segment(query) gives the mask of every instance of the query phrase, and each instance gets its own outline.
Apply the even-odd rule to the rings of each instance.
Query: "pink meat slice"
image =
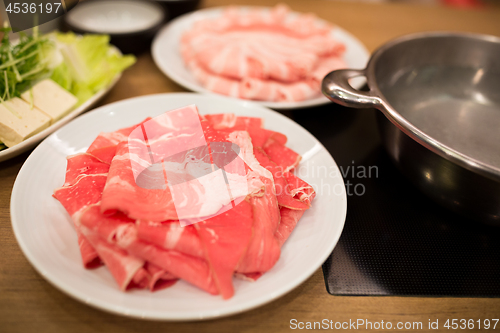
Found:
[[[315,192],[312,186],[292,173],[290,172],[285,172],[284,175],[286,179],[288,184],[289,184],[290,192],[294,198],[303,202],[310,205],[315,195]]]
[[[307,81],[301,81],[288,84],[280,84],[278,90],[278,96],[276,101],[281,102],[296,102],[313,98],[319,95],[321,91],[319,85],[314,84]]]
[[[92,153],[96,149],[113,146],[115,146],[119,143],[127,140],[129,135],[135,128],[139,126],[143,123],[151,119],[148,117],[142,122],[126,128],[123,128],[113,132],[106,132],[100,133],[87,150],[88,153]]]
[[[313,15],[305,14],[291,15],[287,7],[277,6],[270,11],[239,9],[235,7],[225,12],[221,17],[197,21],[181,38],[181,54],[187,66],[198,81],[208,89],[217,93],[245,99],[294,102],[309,99],[320,95],[320,78],[330,71],[345,66],[342,59],[346,47],[331,36],[331,25],[324,23],[319,24]]]
[[[235,276],[237,278],[245,281],[254,282],[258,279],[264,274],[260,272],[256,272],[254,273],[236,273]]]
[[[278,101],[280,98],[280,88],[283,84],[274,81],[270,81],[265,79],[251,78],[246,78],[239,81],[239,88],[240,94],[238,97],[246,99],[254,100],[273,101]]]
[[[156,291],[167,288],[174,285],[177,281],[176,277],[157,266],[146,261],[145,268],[151,276],[149,281],[148,288],[152,291]]]
[[[120,246],[125,249],[130,254],[153,264],[170,273],[177,278],[182,279],[214,295],[218,293],[208,264],[205,260],[185,255],[176,251],[162,249],[154,245],[141,241],[136,238],[130,240],[131,236],[127,236],[128,240],[118,240]],[[128,230],[133,232],[133,229]]]
[[[159,222],[178,218],[173,195],[167,186],[168,178],[183,174],[169,172],[164,165],[173,165],[179,170],[186,171],[180,167],[183,161],[172,160],[167,158],[178,156],[185,159],[189,158],[186,148],[202,147],[207,144],[196,107],[192,105],[180,109],[174,110],[143,123],[131,132],[128,140],[118,144],[116,154],[111,164],[107,183],[102,195],[102,202],[101,207],[103,212],[110,213],[118,210],[123,212],[132,218]],[[195,194],[190,194],[191,202],[197,201]],[[143,177],[145,183],[139,186],[139,177]],[[156,171],[151,171],[154,165],[161,167]]]
[[[109,165],[95,158],[88,154],[78,154],[68,158],[65,186],[55,190],[53,196],[58,199],[69,214],[71,216],[80,211],[89,205],[99,202],[106,179]],[[78,241],[79,247],[83,265],[87,268],[94,268],[101,265],[101,261],[96,251],[86,238],[77,229]]]
[[[204,252],[198,235],[193,225],[182,227],[178,221],[170,221],[167,223],[158,223],[150,221],[143,221],[139,220],[137,223],[137,237],[144,241],[155,245],[164,249],[173,250],[195,257],[204,258]]]
[[[238,265],[237,272],[244,273],[264,272],[270,269],[278,259],[280,254],[280,249],[274,235],[280,220],[279,209],[275,191],[272,173],[260,164],[254,154],[253,144],[247,131],[234,131],[227,136],[228,140],[236,144],[240,147],[240,154],[242,158],[251,170],[258,175],[258,180],[260,184],[257,191],[252,191],[246,198],[252,207],[253,220],[253,235],[246,252],[244,256]]]
[[[73,217],[74,222],[77,229],[87,239],[111,273],[121,290],[125,290],[131,287],[140,288],[144,288],[147,284],[149,280],[147,272],[143,270],[144,260],[138,258],[130,255],[125,251],[109,241],[110,238],[115,239],[119,227],[126,225],[130,225],[129,219],[116,217],[105,217],[100,214],[99,204],[93,204],[76,213]]]
[[[100,160],[108,164],[111,164],[112,160],[116,153],[116,151],[117,145],[111,145],[113,146],[108,146],[104,147],[96,148],[92,150],[91,154]]]
[[[61,202],[68,212],[71,215],[91,204],[98,202],[100,199],[100,192],[102,192],[103,184],[109,170],[109,165],[116,150],[115,146],[99,148],[99,139],[94,144],[93,154],[85,153],[74,155],[67,158],[67,166],[65,182],[62,188],[55,191],[54,196]],[[77,231],[78,237],[78,242],[83,264],[85,268],[95,268],[101,266],[102,262],[96,251],[84,235]],[[83,178],[88,176],[93,177],[84,180],[80,183],[73,187],[78,182]],[[73,194],[79,193],[78,198],[73,199]]]
[[[109,170],[109,164],[104,162],[98,158],[90,154],[86,153],[82,153],[74,155],[67,157],[67,166],[66,173],[65,182],[63,186],[67,186],[75,184],[79,178],[90,175],[99,174],[106,174]]]
[[[143,267],[142,267],[136,271],[130,282],[127,286],[126,289],[144,289],[149,287],[152,277],[147,270]]]
[[[54,197],[59,200],[71,217],[78,211],[92,204],[98,203],[101,199],[101,194],[106,182],[107,174],[97,174],[95,175],[89,175],[81,178],[74,184],[70,186],[60,187],[54,191]]]
[[[187,66],[190,70],[196,79],[198,81],[207,89],[216,93],[233,97],[238,98],[242,96],[242,94],[240,91],[240,82],[234,79],[216,75],[210,72],[198,64],[196,60],[191,61],[187,62]]]
[[[325,22],[317,22],[315,16],[310,14],[302,14],[294,16],[289,15],[291,11],[286,5],[281,4],[274,7],[270,10],[264,9],[252,9],[246,8],[243,10],[235,6],[227,8],[221,17],[209,20],[199,20],[194,23],[192,29],[187,34],[193,34],[205,31],[226,31],[230,29],[254,29],[271,28],[282,31],[283,34],[294,36],[298,36],[325,35],[331,33],[331,26]]]
[[[297,210],[284,207],[280,208],[281,221],[275,234],[275,236],[281,247],[290,235],[298,222],[305,212],[305,210]],[[290,192],[292,193],[296,199],[301,201],[309,207],[315,196],[315,191],[311,186],[291,173],[286,173],[285,177],[291,186]]]
[[[128,141],[118,144],[117,152],[111,164],[107,181],[102,195],[101,212],[108,214],[118,210],[135,219],[157,222],[179,219],[182,225],[194,223],[197,218],[202,219],[216,213],[233,199],[245,197],[246,184],[245,174],[238,173],[240,168],[243,173],[245,166],[244,162],[238,158],[233,159],[230,166],[224,167],[227,178],[233,179],[231,191],[234,196],[231,200],[221,171],[213,163],[213,153],[208,143],[214,142],[231,144],[223,134],[210,128],[208,122],[199,116],[194,105],[174,111],[184,114],[185,124],[175,125],[175,120],[164,119],[160,122],[155,118],[145,123],[132,132]],[[167,122],[173,131],[165,131]],[[191,117],[194,123],[186,121]],[[170,112],[164,115],[169,117]],[[187,146],[191,150],[185,150]]]
[[[81,227],[80,230],[86,237],[95,249],[101,259],[105,264],[116,281],[121,290],[125,290],[128,289],[135,276],[135,287],[143,287],[148,284],[144,280],[148,276],[144,276],[144,272],[140,271],[144,265],[144,260],[131,256],[125,251],[114,245],[110,244],[101,238],[96,234],[88,231]],[[137,277],[136,274],[140,274]]]
[[[312,80],[308,78],[294,82],[288,83],[284,83],[277,81],[249,77],[239,80],[223,76],[219,76],[208,71],[194,61],[188,62],[188,67],[192,72],[195,78],[209,90],[219,94],[226,95],[231,97],[255,100],[259,100],[281,102],[297,102],[315,97],[320,94],[320,85],[316,80]]]
[[[143,269],[144,261],[136,257],[131,256],[125,251],[115,245],[116,235],[120,227],[131,224],[133,221],[122,215],[105,217],[100,214],[99,203],[95,203],[87,206],[73,215],[73,220],[77,229],[80,234],[85,236],[100,258],[108,268],[122,291],[131,288],[144,288],[149,285],[150,275]]]
[[[323,57],[318,61],[318,65],[315,67],[310,76],[311,83],[309,84],[316,85],[320,85],[323,79],[326,75],[332,71],[340,69],[347,68],[347,63],[340,57]]]
[[[287,141],[287,137],[284,134],[262,128],[250,128],[246,129],[249,134],[251,138],[253,147],[265,147],[271,142],[278,142],[283,145],[285,145]]]
[[[89,147],[87,150],[88,153],[91,153],[96,149],[105,147],[116,146],[119,142],[127,137],[126,135],[111,133],[102,133],[98,135],[98,136]]]
[[[222,40],[219,39],[217,35],[213,35],[204,43],[211,46],[200,50],[194,50],[194,57],[197,64],[206,70],[219,76],[224,76],[233,79],[240,79],[243,77],[251,75],[258,75],[255,69],[248,63],[244,46]]]
[[[204,115],[212,128],[227,134],[236,131],[247,131],[251,138],[253,147],[265,147],[273,143],[276,143],[281,145],[285,145],[287,141],[287,137],[284,134],[266,129],[263,128],[263,122],[261,118],[236,116],[235,114],[227,113],[223,114]]]
[[[205,221],[197,223],[194,225],[200,237],[208,262],[213,273],[218,290],[224,299],[231,298],[234,294],[234,288],[232,282],[232,278],[237,266],[245,252],[252,236],[252,229],[253,221],[252,206],[248,201],[244,200],[236,206],[222,214],[211,218]]]
[[[304,75],[291,73],[298,68],[307,67],[306,72],[311,70],[317,55],[340,54],[343,50],[343,45],[332,40],[331,36],[323,30],[318,34],[311,31],[307,34],[298,34],[286,29],[286,20],[261,20],[268,13],[256,11],[250,15],[233,10],[231,15],[223,15],[222,20],[227,19],[224,27],[216,24],[199,29],[195,28],[185,34],[182,40],[183,45],[189,45],[192,51],[199,59],[201,64],[207,69],[216,74],[237,78],[254,77],[263,79],[270,78],[285,81],[299,78]],[[258,63],[260,70],[255,71],[251,65],[251,61]],[[281,17],[288,14],[288,10],[281,10],[281,14],[274,17]],[[313,63],[303,64],[303,60],[308,61]],[[304,59],[304,53],[310,56]],[[246,24],[240,24],[247,19]]]
[[[87,150],[87,153],[92,155],[102,161],[108,164],[111,164],[112,160],[116,153],[117,145],[121,142],[126,141],[131,132],[136,128],[145,122],[149,121],[151,118],[149,117],[140,123],[126,128],[120,129],[114,132],[106,132],[100,133]]]
[[[252,207],[253,217],[253,235],[246,252],[239,264],[237,268],[237,272],[242,273],[246,273],[265,272],[272,268],[279,258],[280,254],[280,247],[278,242],[274,235],[280,222],[280,216],[278,204],[274,191],[272,181],[267,178],[261,177],[266,186],[263,196],[249,196],[249,201]]]
[[[275,234],[275,236],[278,241],[280,248],[284,244],[292,232],[300,218],[302,217],[306,210],[295,210],[285,207],[280,208],[281,221],[278,229]]]
[[[294,198],[290,191],[290,187],[284,175],[283,169],[279,166],[272,162],[262,149],[258,148],[254,148],[254,155],[261,165],[272,173],[274,181],[277,200],[279,206],[283,206],[287,207],[291,209],[301,210],[305,210],[309,208],[309,206],[303,202]]]
[[[102,260],[99,257],[96,251],[84,235],[83,236],[78,230],[77,232],[79,249],[80,251],[82,262],[85,268],[90,269],[96,268],[102,266],[103,264]]]
[[[118,235],[122,229],[132,226],[135,226],[135,220],[129,218],[125,215],[121,213],[105,216],[101,214],[100,203],[95,203],[97,204],[90,205],[81,212],[75,216],[77,227],[84,227],[87,232],[91,232],[107,242],[111,244],[116,244]]]
[[[269,139],[263,148],[264,151],[270,159],[280,167],[285,172],[293,170],[299,163],[302,157],[297,153],[284,145],[274,141],[273,139]]]
[[[190,44],[185,47],[193,53],[189,57],[194,57],[200,66],[214,74],[240,80],[244,78],[271,79],[282,82],[294,82],[304,78],[314,69],[318,62],[319,56],[340,54],[343,45],[332,40],[330,36],[314,36],[310,38],[299,38],[284,35],[271,29],[261,30],[243,29],[245,30],[228,31],[222,34],[206,32],[189,40]]]
[[[253,78],[245,78],[240,81],[240,89],[241,93],[239,97],[246,99],[261,100],[281,102],[296,102],[316,97],[320,92],[320,85],[309,80],[304,80],[288,83],[284,83],[276,81]]]
[[[292,38],[273,31],[258,32],[258,35],[242,36],[247,39],[252,39],[255,41],[250,46],[252,53],[250,59],[261,67],[262,76],[249,76],[241,77],[240,79],[249,77],[264,80],[273,80],[278,82],[289,83],[295,82],[306,78],[309,72],[317,65],[318,60],[318,56],[313,50],[309,50],[303,46],[308,43],[307,39]],[[328,40],[324,40],[324,45],[328,45]]]
[[[83,153],[68,157],[65,183],[63,187],[59,188],[54,191],[54,197],[59,200],[71,216],[81,209],[100,201],[101,197],[108,174],[110,165],[101,159],[95,156],[91,153]],[[119,140],[123,139],[124,135],[130,132],[135,126],[110,133],[101,133],[88,150],[91,151],[102,149],[110,144],[116,144]]]
[[[111,272],[121,289],[148,287],[152,290],[167,287],[173,284],[176,278],[182,278],[214,294],[214,286],[210,284],[211,280],[208,266],[204,260],[180,254],[174,251],[167,251],[159,249],[142,241],[138,241],[135,236],[135,225],[132,220],[121,214],[106,216],[102,215],[98,204],[90,206],[78,214],[76,223],[80,231],[85,234]],[[142,268],[146,260],[162,268],[162,274],[145,275]],[[171,272],[167,267],[172,268]]]
[[[204,116],[208,121],[213,129],[218,130],[229,129],[238,130],[259,129],[263,127],[263,122],[261,118],[255,117],[249,117],[237,116],[232,113],[225,113],[221,114],[209,114]]]
[[[124,213],[128,216],[134,219],[142,219],[156,221],[162,221],[170,219],[177,219],[177,215],[172,197],[168,188],[164,189],[148,189],[137,186],[134,176],[127,142],[123,142],[118,145],[116,154],[111,164],[105,188],[102,194],[102,199],[101,208],[103,213],[112,214],[118,210]]]
[[[267,132],[265,132],[269,134],[265,142],[262,146],[264,148],[270,144],[273,143],[284,145],[287,143],[287,136],[279,132],[271,131],[267,130]]]
[[[119,213],[111,216],[105,216],[101,214],[99,204],[89,205],[86,209],[76,214],[75,223],[80,231],[85,234],[96,248],[100,256],[108,256],[104,261],[122,289],[135,288],[143,288],[147,287],[151,290],[168,287],[174,283],[176,278],[164,270],[159,271],[155,266],[148,265],[144,260],[129,254],[125,251],[116,245],[122,243],[131,232],[126,231],[130,228],[135,229],[134,221],[124,215]],[[143,266],[137,266],[140,261]],[[112,265],[110,268],[108,264]]]

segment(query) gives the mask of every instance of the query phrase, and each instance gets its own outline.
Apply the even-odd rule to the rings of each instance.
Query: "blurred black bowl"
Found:
[[[111,43],[117,47],[124,53],[131,53],[138,54],[149,49],[153,38],[157,32],[167,20],[167,10],[154,1],[110,0],[90,0],[81,3],[65,15],[62,29],[66,31],[70,30],[80,34],[89,33],[108,34],[111,38]]]
[[[156,0],[156,2],[162,5],[166,9],[169,14],[169,18],[170,20],[181,15],[194,10],[198,7],[201,1],[199,0]]]

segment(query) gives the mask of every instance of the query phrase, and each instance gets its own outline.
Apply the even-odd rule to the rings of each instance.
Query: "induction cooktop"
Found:
[[[357,110],[331,104],[305,111],[297,110],[288,115],[307,129],[321,141],[336,160],[346,185],[348,209],[344,230],[338,244],[323,266],[323,270],[327,291],[334,295],[397,295],[422,296],[500,297],[500,227],[492,227],[458,216],[435,203],[416,188],[399,172],[382,146],[378,132],[375,114],[376,110]]]

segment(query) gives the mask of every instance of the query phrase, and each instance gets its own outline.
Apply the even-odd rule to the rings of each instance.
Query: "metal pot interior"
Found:
[[[413,125],[434,139],[474,160],[486,164],[500,172],[500,39],[463,35],[435,34],[424,38],[409,38],[404,41],[387,45],[376,53],[372,59],[369,68],[371,79],[387,103]]]

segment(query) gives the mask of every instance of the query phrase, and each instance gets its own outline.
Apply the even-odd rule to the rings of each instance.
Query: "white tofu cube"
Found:
[[[77,98],[50,79],[45,79],[47,80],[40,81],[29,90],[25,91],[21,96],[27,103],[32,104],[51,118],[53,123],[65,116],[73,108],[77,102]]]
[[[46,128],[50,125],[51,120],[52,119],[36,108],[31,108],[30,105],[21,99],[16,97],[2,103],[0,103],[0,139],[7,147],[11,147],[21,142],[31,136]],[[16,116],[12,111],[16,112],[20,116]]]

